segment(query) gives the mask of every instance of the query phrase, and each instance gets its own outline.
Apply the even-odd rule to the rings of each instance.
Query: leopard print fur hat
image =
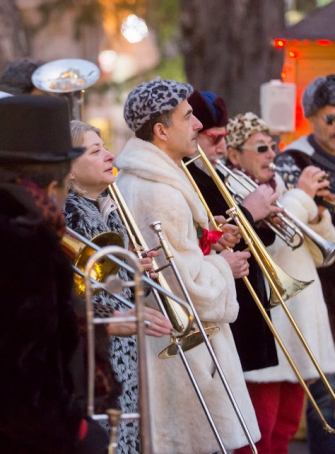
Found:
[[[242,146],[249,137],[253,134],[257,132],[265,132],[269,134],[270,130],[264,121],[255,114],[251,112],[248,112],[244,114],[239,114],[233,118],[229,119],[228,123],[226,127],[228,133],[225,138],[226,140],[227,146],[232,148],[237,149]]]
[[[148,121],[158,116],[163,113],[173,109],[184,100],[188,98],[193,93],[193,87],[189,84],[168,80],[155,79],[151,81],[142,83],[133,89],[128,96],[124,108],[124,118],[127,124],[132,131],[136,132]]]

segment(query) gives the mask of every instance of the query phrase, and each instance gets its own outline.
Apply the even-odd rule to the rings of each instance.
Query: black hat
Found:
[[[82,147],[72,147],[69,112],[68,106],[65,100],[49,96],[20,95],[20,96],[7,97],[0,99],[0,163],[9,162],[25,163],[40,162],[59,162],[78,158],[86,149]]]
[[[203,125],[202,131],[209,129],[213,127],[217,127],[226,126],[228,122],[228,114],[226,105],[224,99],[212,92],[194,90],[192,94],[188,99],[189,104],[193,107],[193,115],[199,119]]]

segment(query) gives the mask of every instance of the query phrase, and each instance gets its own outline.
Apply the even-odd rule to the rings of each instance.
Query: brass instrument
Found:
[[[187,351],[203,343],[203,337],[199,331],[194,328],[194,316],[188,305],[180,306],[170,299],[161,295],[153,289],[153,295],[161,311],[170,321],[174,329],[169,346],[159,354],[159,358],[166,359],[176,355],[177,350],[176,338],[183,351]],[[111,198],[118,205],[118,212],[126,228],[135,253],[140,257],[145,253],[149,252],[148,247],[129,210],[116,184],[116,182],[108,186],[108,191]],[[157,280],[159,285],[171,292],[170,288],[162,273],[159,273]],[[219,331],[219,327],[208,327],[205,334],[211,339]],[[153,259],[153,268],[159,271],[156,263]]]
[[[213,167],[205,154],[198,144],[198,155],[190,160],[186,163],[182,163],[182,167],[203,203],[214,226],[219,229],[215,220],[211,212],[193,178],[187,168],[189,164],[200,158],[224,199],[230,208],[226,213],[232,217],[238,227],[243,238],[260,267],[270,286],[272,292],[284,311],[323,382],[335,402],[335,394],[325,375],[308,345],[295,321],[287,307],[285,301],[302,290],[312,282],[306,282],[296,281],[279,268],[267,252],[265,247],[262,243],[225,185]],[[270,318],[246,276],[242,278],[271,331],[289,363],[303,389],[321,420],[325,430],[330,433],[335,433],[335,429],[329,426],[294,362],[281,339]]]
[[[263,222],[267,225],[288,245],[294,250],[301,245],[304,237],[309,238],[318,248],[322,255],[323,261],[322,266],[327,266],[333,263],[335,259],[335,243],[326,240],[287,210],[277,201],[273,204],[282,208],[284,212],[276,214],[284,224],[282,228],[274,223],[265,219]],[[225,183],[230,192],[234,195],[235,199],[239,204],[241,200],[258,187],[258,185],[241,171],[237,170],[232,171],[221,162],[217,161],[216,163],[223,172],[225,176]],[[238,187],[231,182],[231,178],[235,181]],[[275,165],[271,165],[272,169],[275,170]],[[243,194],[242,190],[245,190]],[[296,239],[298,236],[298,242]]]
[[[89,367],[88,388],[88,413],[93,419],[98,420],[108,419],[111,427],[109,454],[115,454],[117,445],[116,432],[120,419],[136,419],[140,417],[141,423],[141,445],[143,454],[153,454],[151,444],[151,430],[148,422],[150,417],[148,400],[145,342],[143,326],[145,325],[143,307],[141,282],[144,282],[159,293],[171,301],[173,300],[190,311],[189,305],[154,281],[142,274],[142,270],[134,254],[118,246],[109,245],[102,248],[71,229],[67,227],[67,234],[77,241],[81,248],[83,244],[91,251],[96,251],[87,259],[84,272],[76,266],[74,271],[85,278],[83,286],[85,290],[87,310]],[[105,414],[94,414],[94,324],[119,323],[125,321],[137,321],[138,331],[138,357],[140,397],[139,414],[122,414],[118,409],[108,409]],[[95,318],[92,303],[92,297],[94,293],[102,290],[107,291],[115,298],[131,307],[136,307],[136,318],[127,316],[114,318]],[[100,263],[111,263],[115,265],[111,274],[103,273],[99,275],[105,278],[104,282],[96,280],[96,262]],[[129,302],[119,295],[125,285],[135,286],[135,305]],[[121,266],[130,274],[134,275],[134,281],[125,283],[114,274]],[[126,258],[130,265],[122,261],[119,257]]]
[[[140,414],[122,414],[118,409],[108,409],[105,414],[95,414],[94,409],[94,324],[116,323],[135,320],[134,317],[100,318],[95,318],[92,303],[92,298],[94,291],[105,290],[121,301],[124,299],[118,294],[125,285],[134,284],[133,282],[125,284],[122,280],[114,276],[108,276],[105,282],[95,281],[94,274],[95,263],[101,260],[105,261],[105,257],[114,263],[116,267],[122,267],[135,276],[135,297],[136,317],[138,325],[138,336],[144,335],[143,326],[143,316],[142,289],[138,282],[138,265],[134,266],[134,254],[117,246],[106,246],[102,249],[71,229],[67,228],[69,234],[96,252],[88,258],[84,274],[78,269],[74,270],[85,277],[88,336],[88,362],[89,366],[88,389],[88,401],[87,410],[89,415],[96,420],[108,420],[111,426],[109,454],[115,454],[117,445],[116,432],[120,419],[135,419],[140,418],[144,425],[141,429],[141,440],[146,442],[142,446],[143,454],[152,454],[151,439],[151,430],[148,424],[149,418],[147,381],[145,342],[138,337],[142,354],[139,352],[138,362],[139,366],[139,381],[142,375],[142,392],[140,392]],[[222,452],[228,454],[226,450],[194,376],[184,352],[181,339],[177,336],[175,340],[176,350],[183,363],[215,436]],[[214,353],[205,330],[197,316],[197,321],[201,335],[217,365],[221,376],[232,404],[236,406],[237,417],[241,418],[241,422],[254,454],[257,454],[257,450],[253,442],[239,410]],[[141,280],[171,300],[173,300],[185,306],[184,302],[154,281],[140,273]],[[130,259],[130,265],[122,261],[117,256]],[[159,223],[155,223],[155,232],[160,233]],[[167,246],[163,239],[164,252]],[[168,254],[171,263],[172,254]],[[190,303],[188,300],[188,308]]]
[[[141,451],[144,454],[153,454],[150,421],[148,382],[146,354],[145,330],[143,292],[142,283],[142,270],[135,255],[118,246],[106,246],[93,254],[88,260],[85,269],[85,278],[88,346],[88,400],[87,409],[88,415],[97,420],[108,418],[111,428],[108,454],[116,454],[117,450],[117,429],[120,419],[140,419]],[[106,409],[106,415],[95,415],[94,410],[95,359],[95,346],[94,325],[104,323],[118,323],[127,319],[130,321],[133,317],[113,318],[95,318],[94,315],[92,301],[94,285],[91,278],[95,275],[95,267],[97,262],[105,261],[107,256],[108,261],[112,261],[115,255],[127,260],[133,268],[134,276],[134,281],[125,283],[120,279],[117,281],[113,280],[113,284],[109,283],[104,289],[111,293],[119,292],[125,285],[134,287],[137,327],[138,374],[139,386],[139,413],[131,414],[123,414],[119,409]]]
[[[160,245],[169,264],[158,269],[156,264],[153,259],[153,264],[155,271],[159,273],[158,283],[165,289],[169,289],[168,283],[160,271],[166,267],[171,266],[187,302],[192,318],[190,325],[192,329],[191,333],[183,336],[172,334],[170,345],[159,354],[159,358],[163,359],[172,357],[178,354],[182,361],[194,389],[216,439],[222,452],[228,454],[225,448],[214,421],[211,415],[186,357],[185,352],[195,347],[204,342],[215,364],[222,382],[245,434],[253,453],[257,454],[257,450],[231,391],[211,345],[210,340],[218,331],[219,327],[210,327],[204,328],[173,260],[173,256],[169,250],[167,243],[163,237],[160,222],[155,222],[150,227],[158,236]],[[116,182],[108,186],[108,191],[112,199],[118,206],[118,211],[122,219],[134,248],[135,252],[141,257],[144,251],[149,252],[148,247],[130,212],[116,184]],[[159,293],[153,292],[156,301],[161,310],[170,320],[172,324],[177,323],[176,328],[180,330],[179,310],[176,314],[170,300],[165,298],[162,299]],[[195,319],[198,330],[194,333],[194,321]]]
[[[83,111],[83,94],[84,90],[94,84],[100,76],[100,71],[98,67],[90,61],[75,58],[73,59],[62,59],[46,63],[35,70],[32,76],[32,82],[35,87],[43,91],[50,93],[58,94],[64,97],[68,100],[71,120],[81,120]]]
[[[202,336],[207,349],[212,359],[221,381],[225,389],[241,426],[243,430],[249,445],[253,453],[257,454],[257,449],[240,410],[222,370],[209,339],[198,315],[180,274],[173,259],[173,255],[168,246],[167,242],[162,233],[161,223],[158,221],[151,224],[150,227],[157,235],[161,246],[169,265],[172,269],[176,277],[185,297],[193,312],[197,325]],[[217,441],[223,453],[227,453],[210,412],[198,386],[180,344],[177,344],[179,354],[188,373],[190,379],[210,425]]]
[[[75,269],[74,286],[76,293],[81,297],[85,297],[85,288],[83,275],[88,258],[96,251],[84,242],[74,237],[68,229],[61,240],[62,249],[70,259]],[[104,260],[94,264],[94,281],[103,282],[107,276],[117,274],[119,267],[113,262],[105,258]],[[96,236],[90,241],[98,247],[102,248],[109,245],[124,247],[123,239],[117,232],[105,232]],[[97,293],[97,288],[94,292]],[[78,271],[82,272],[80,275]]]

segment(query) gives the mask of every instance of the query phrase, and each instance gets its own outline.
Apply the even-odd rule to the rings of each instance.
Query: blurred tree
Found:
[[[181,42],[182,50],[185,60],[185,68],[188,80],[198,89],[212,91],[224,97],[227,103],[230,115],[251,110],[259,114],[260,110],[259,101],[259,89],[261,84],[270,80],[280,78],[282,63],[282,54],[271,45],[271,41],[279,35],[285,24],[284,19],[285,8],[284,0],[221,0],[204,1],[200,0],[180,0],[181,8],[181,25],[182,37]]]
[[[4,69],[8,63],[16,59],[28,56],[30,52],[30,48],[26,31],[19,11],[14,1],[12,0],[0,0],[0,74]]]

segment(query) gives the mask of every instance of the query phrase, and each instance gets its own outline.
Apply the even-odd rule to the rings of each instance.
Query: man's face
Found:
[[[198,137],[198,141],[200,146],[206,155],[211,164],[215,166],[217,160],[222,158],[227,155],[227,151],[226,144],[224,136],[226,135],[226,129],[223,125],[222,127],[213,127],[205,131],[200,133]]]
[[[165,149],[166,153],[179,165],[182,158],[192,156],[197,150],[198,131],[202,128],[202,124],[193,114],[192,108],[186,99],[176,107],[172,115],[172,125],[164,128],[166,136]]]
[[[240,150],[228,149],[228,155],[231,162],[235,165],[248,172],[261,183],[267,183],[273,176],[275,172],[268,167],[273,162],[276,152],[271,148],[275,148],[275,144],[270,136],[261,132],[258,132],[253,134],[245,141]]]
[[[333,118],[335,118],[335,106],[327,105],[326,106],[318,110],[317,114],[313,116],[308,119],[310,123],[313,128],[314,137],[316,141],[324,150],[333,155],[335,155],[335,121],[334,124],[329,124]]]

